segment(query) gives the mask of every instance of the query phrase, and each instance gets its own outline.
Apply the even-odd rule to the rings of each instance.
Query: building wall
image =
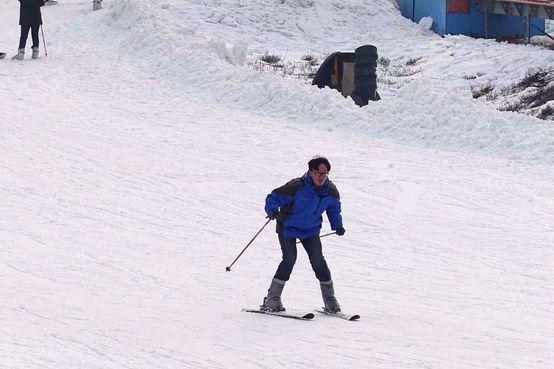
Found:
[[[496,37],[505,37],[509,38],[514,37],[525,37],[526,33],[526,28],[525,17],[494,15],[491,22],[489,20],[489,36]],[[544,19],[531,18],[531,36],[542,35],[542,32],[533,27],[534,26],[542,30],[545,28],[545,23]],[[492,36],[491,33],[491,28],[492,30]]]
[[[435,0],[416,0],[414,10],[414,22],[418,22],[424,17],[431,17],[433,20],[433,31],[438,34],[444,35],[446,31],[446,1],[442,0],[439,1]]]
[[[453,6],[456,1],[452,0],[397,0],[402,15],[412,20],[417,23],[425,16],[433,18],[433,31],[440,35],[449,34],[460,34],[477,37],[485,37],[484,22],[484,14],[477,10],[477,0],[470,0],[470,12],[451,12],[447,13],[447,3],[451,9],[453,8],[460,9],[459,5]],[[489,14],[489,27],[488,37],[523,37],[525,33],[524,17]],[[533,18],[531,22],[536,27],[543,30],[545,29],[545,20]],[[538,35],[543,34],[532,26],[531,31],[531,35]]]
[[[414,4],[415,0],[397,0],[400,10],[402,15],[407,18],[413,20],[414,12]]]
[[[466,35],[475,36],[479,25],[477,15],[471,10],[467,12],[451,12],[447,13],[446,20],[446,29],[447,33],[456,35],[459,34]]]
[[[472,0],[471,5],[470,12],[466,13],[447,13],[446,30],[448,34],[460,34],[477,37],[485,37],[485,30],[484,13],[478,11],[476,2]],[[517,16],[511,16],[495,14],[489,14],[488,23],[488,37],[507,38],[525,37],[526,32],[525,17]],[[531,18],[531,24],[543,30],[545,26],[545,21],[541,19]],[[532,27],[531,30],[531,35],[538,35],[543,33]]]

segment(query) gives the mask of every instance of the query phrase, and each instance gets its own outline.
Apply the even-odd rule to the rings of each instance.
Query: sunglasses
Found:
[[[327,172],[322,172],[314,170],[311,170],[311,172],[315,175],[319,177],[327,177],[329,173]]]

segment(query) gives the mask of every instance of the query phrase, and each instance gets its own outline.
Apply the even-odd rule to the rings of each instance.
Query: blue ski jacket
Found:
[[[340,196],[336,187],[328,178],[320,188],[316,188],[307,172],[300,178],[297,178],[274,190],[266,198],[265,210],[267,214],[272,211],[278,214],[277,221],[277,233],[281,234],[285,237],[303,239],[315,236],[319,234],[322,223],[322,213],[326,212],[332,230],[336,230],[342,227],[342,222]]]

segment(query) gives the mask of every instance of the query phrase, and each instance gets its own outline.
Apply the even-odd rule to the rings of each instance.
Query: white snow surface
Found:
[[[58,5],[42,8],[48,54],[35,61],[0,60],[0,368],[211,368],[552,368],[554,353],[554,126],[523,114],[496,111],[488,102],[471,98],[471,83],[509,84],[525,75],[528,68],[552,68],[554,52],[543,48],[452,36],[443,38],[427,33],[399,14],[392,0],[309,0],[108,0],[93,14],[91,1],[60,0]],[[315,154],[325,154],[332,162],[331,178],[341,192],[346,235],[323,238],[324,250],[343,311],[363,316],[357,323],[321,316],[306,322],[241,312],[241,308],[259,306],[281,257],[274,229],[265,229],[227,274],[224,270],[265,222],[263,207],[266,193],[306,171],[306,162]],[[334,91],[314,88],[302,81],[254,71],[248,64],[266,51],[297,58],[305,54],[350,51],[363,44],[376,44],[380,55],[399,65],[417,57],[416,72],[400,87],[381,90],[383,100],[360,108]],[[288,309],[312,310],[321,306],[319,287],[303,251],[282,297]],[[0,48],[15,50],[19,34],[17,1],[0,0]]]

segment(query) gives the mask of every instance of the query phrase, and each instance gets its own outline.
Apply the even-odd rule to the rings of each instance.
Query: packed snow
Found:
[[[42,9],[48,56],[30,61],[28,47],[25,61],[0,60],[0,368],[176,368],[550,368],[554,359],[554,125],[528,115],[498,111],[489,102],[471,97],[471,84],[492,82],[501,87],[515,82],[531,68],[552,68],[554,52],[545,48],[457,36],[438,37],[400,16],[393,1],[333,0],[103,0],[103,9],[93,13],[91,1],[64,0]],[[340,191],[346,235],[323,238],[324,251],[344,312],[361,314],[361,321],[349,322],[320,315],[308,322],[241,312],[242,307],[256,308],[262,301],[281,257],[275,230],[266,228],[227,274],[226,268],[265,222],[264,199],[271,190],[304,173],[307,161],[315,154],[327,155],[332,164],[331,178]],[[380,56],[399,66],[416,59],[412,73],[399,85],[380,85],[382,100],[361,108],[332,90],[315,88],[304,81],[254,70],[251,64],[268,51],[294,59],[310,53],[324,57],[332,51],[351,51],[364,44],[377,45]],[[302,250],[292,276],[282,298],[287,309],[312,311],[322,305],[318,283]],[[19,34],[17,1],[0,0],[0,50],[15,53]]]

